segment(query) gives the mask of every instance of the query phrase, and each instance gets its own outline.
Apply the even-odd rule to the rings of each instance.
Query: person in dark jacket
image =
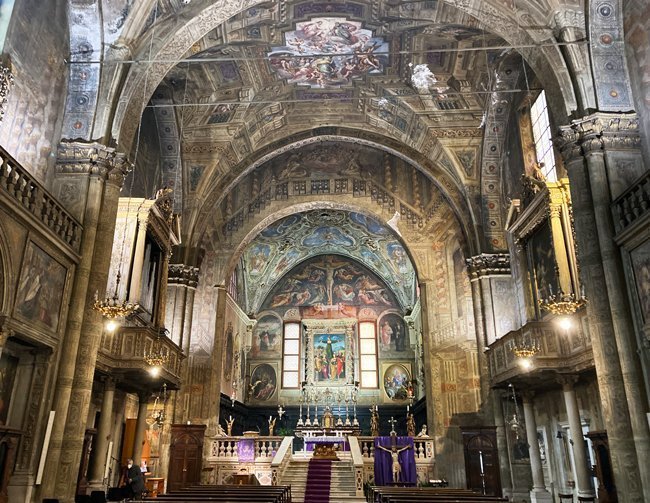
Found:
[[[146,489],[143,475],[139,467],[134,464],[132,459],[128,459],[127,464],[127,473],[126,478],[127,486],[130,490],[132,499],[139,500],[143,497],[142,496]]]

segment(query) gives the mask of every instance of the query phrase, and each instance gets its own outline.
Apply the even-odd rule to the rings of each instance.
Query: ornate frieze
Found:
[[[511,274],[510,259],[510,255],[506,253],[488,254],[484,253],[466,259],[466,263],[470,274],[471,279],[477,279],[488,276],[493,276],[497,275],[501,276],[505,275],[509,276]]]
[[[124,178],[129,171],[130,166],[124,154],[116,152],[114,148],[108,147],[96,142],[70,141],[63,141],[58,145],[57,174],[97,174],[116,183],[123,184]]]
[[[183,264],[170,264],[168,268],[168,284],[185,285],[195,289],[198,283],[199,267],[190,266]]]

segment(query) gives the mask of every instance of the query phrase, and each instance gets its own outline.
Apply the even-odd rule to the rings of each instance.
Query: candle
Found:
[[[480,473],[483,474],[484,474],[484,470],[483,457],[482,451],[479,451],[480,470]]]
[[[269,422],[271,422],[272,418],[272,416],[269,416]]]
[[[229,421],[232,421],[232,417],[230,414],[229,419]]]
[[[410,406],[408,405],[407,404],[406,411],[407,409],[407,414],[408,414],[410,410]]]

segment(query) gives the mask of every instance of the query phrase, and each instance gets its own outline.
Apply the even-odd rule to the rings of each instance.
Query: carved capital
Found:
[[[585,16],[583,11],[570,9],[562,9],[554,12],[553,17],[551,21],[551,25],[556,36],[559,40],[566,41],[573,41],[571,40],[564,40],[563,32],[567,30],[576,30],[584,36],[586,32]]]
[[[556,381],[561,385],[564,391],[569,391],[573,390],[574,386],[577,382],[579,378],[579,376],[575,374],[560,374],[556,377]]]
[[[510,258],[509,254],[503,253],[498,254],[482,254],[466,259],[466,263],[469,270],[470,276],[473,280],[481,277],[499,275],[511,275]]]
[[[583,118],[572,121],[570,125],[560,128],[560,134],[556,139],[556,143],[567,163],[577,157],[604,150],[621,150],[636,149],[640,148],[639,120],[636,113],[612,113],[598,112]]]
[[[129,166],[125,154],[116,152],[114,148],[108,147],[99,143],[76,140],[74,141],[63,141],[58,145],[57,160],[57,172],[63,174],[87,174],[99,176],[112,182],[122,184],[125,177],[129,170]]]
[[[198,280],[199,268],[182,264],[170,264],[168,268],[168,284],[185,285],[194,288],[197,286]]]

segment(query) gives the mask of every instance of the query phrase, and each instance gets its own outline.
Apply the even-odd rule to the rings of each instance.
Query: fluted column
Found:
[[[576,394],[574,386],[578,376],[568,375],[559,377],[559,381],[562,385],[563,392],[571,436],[576,472],[577,489],[579,497],[594,497],[595,493],[592,487],[591,478],[589,472],[587,454],[587,445],[584,439]]]
[[[145,432],[147,425],[146,421],[148,410],[148,395],[144,393],[139,395],[139,403],[138,414],[136,424],[133,451],[132,457],[134,464],[139,465],[141,461],[143,446],[145,439]]]
[[[91,270],[84,304],[85,308],[81,330],[84,336],[79,339],[79,344],[72,391],[70,397],[68,418],[65,427],[57,476],[56,492],[59,499],[67,502],[72,495],[70,489],[71,477],[75,472],[81,458],[85,425],[79,418],[87,418],[93,384],[96,360],[100,345],[103,329],[103,317],[92,308],[95,292],[99,292],[100,297],[105,296],[111,259],[120,191],[126,174],[126,163],[122,163],[111,170],[104,188],[101,216],[98,222]]]
[[[111,378],[107,378],[104,383],[104,391],[98,429],[94,444],[94,454],[93,461],[90,472],[90,485],[100,489],[104,484],[104,475],[108,448],[111,438],[113,407],[115,384]]]
[[[523,406],[527,438],[533,483],[533,487],[530,493],[531,503],[540,502],[548,502],[552,501],[552,495],[546,490],[537,435],[537,427],[532,398],[531,394],[525,393],[523,396]]]
[[[619,251],[615,243],[610,200],[625,187],[617,170],[616,158],[622,155],[628,160],[639,156],[638,124],[635,114],[613,114],[597,113],[576,121],[561,130],[561,136],[558,140],[570,178],[578,251],[588,301],[587,310],[602,408],[609,441],[613,472],[618,493],[631,502],[650,501],[650,470],[639,470],[650,458],[650,435],[642,389],[642,379]]]
[[[96,143],[73,142],[61,145],[56,168],[61,176],[73,177],[73,182],[78,183],[78,190],[84,190],[79,212],[72,212],[78,214],[83,225],[79,255],[80,260],[76,268],[70,301],[66,327],[52,407],[55,413],[47,460],[39,498],[58,497],[64,501],[73,499],[85,424],[83,424],[81,411],[70,407],[73,384],[81,337],[82,325],[86,308],[92,304],[92,291],[88,291],[91,272],[94,268],[94,251],[97,246],[98,226],[103,206],[104,186],[110,171],[117,169],[123,171],[125,167],[124,157],[113,150]],[[77,452],[73,459],[62,460],[62,445],[69,413],[81,432]],[[65,463],[65,482],[55,490],[57,482],[57,471]],[[106,284],[99,291],[104,292]]]

